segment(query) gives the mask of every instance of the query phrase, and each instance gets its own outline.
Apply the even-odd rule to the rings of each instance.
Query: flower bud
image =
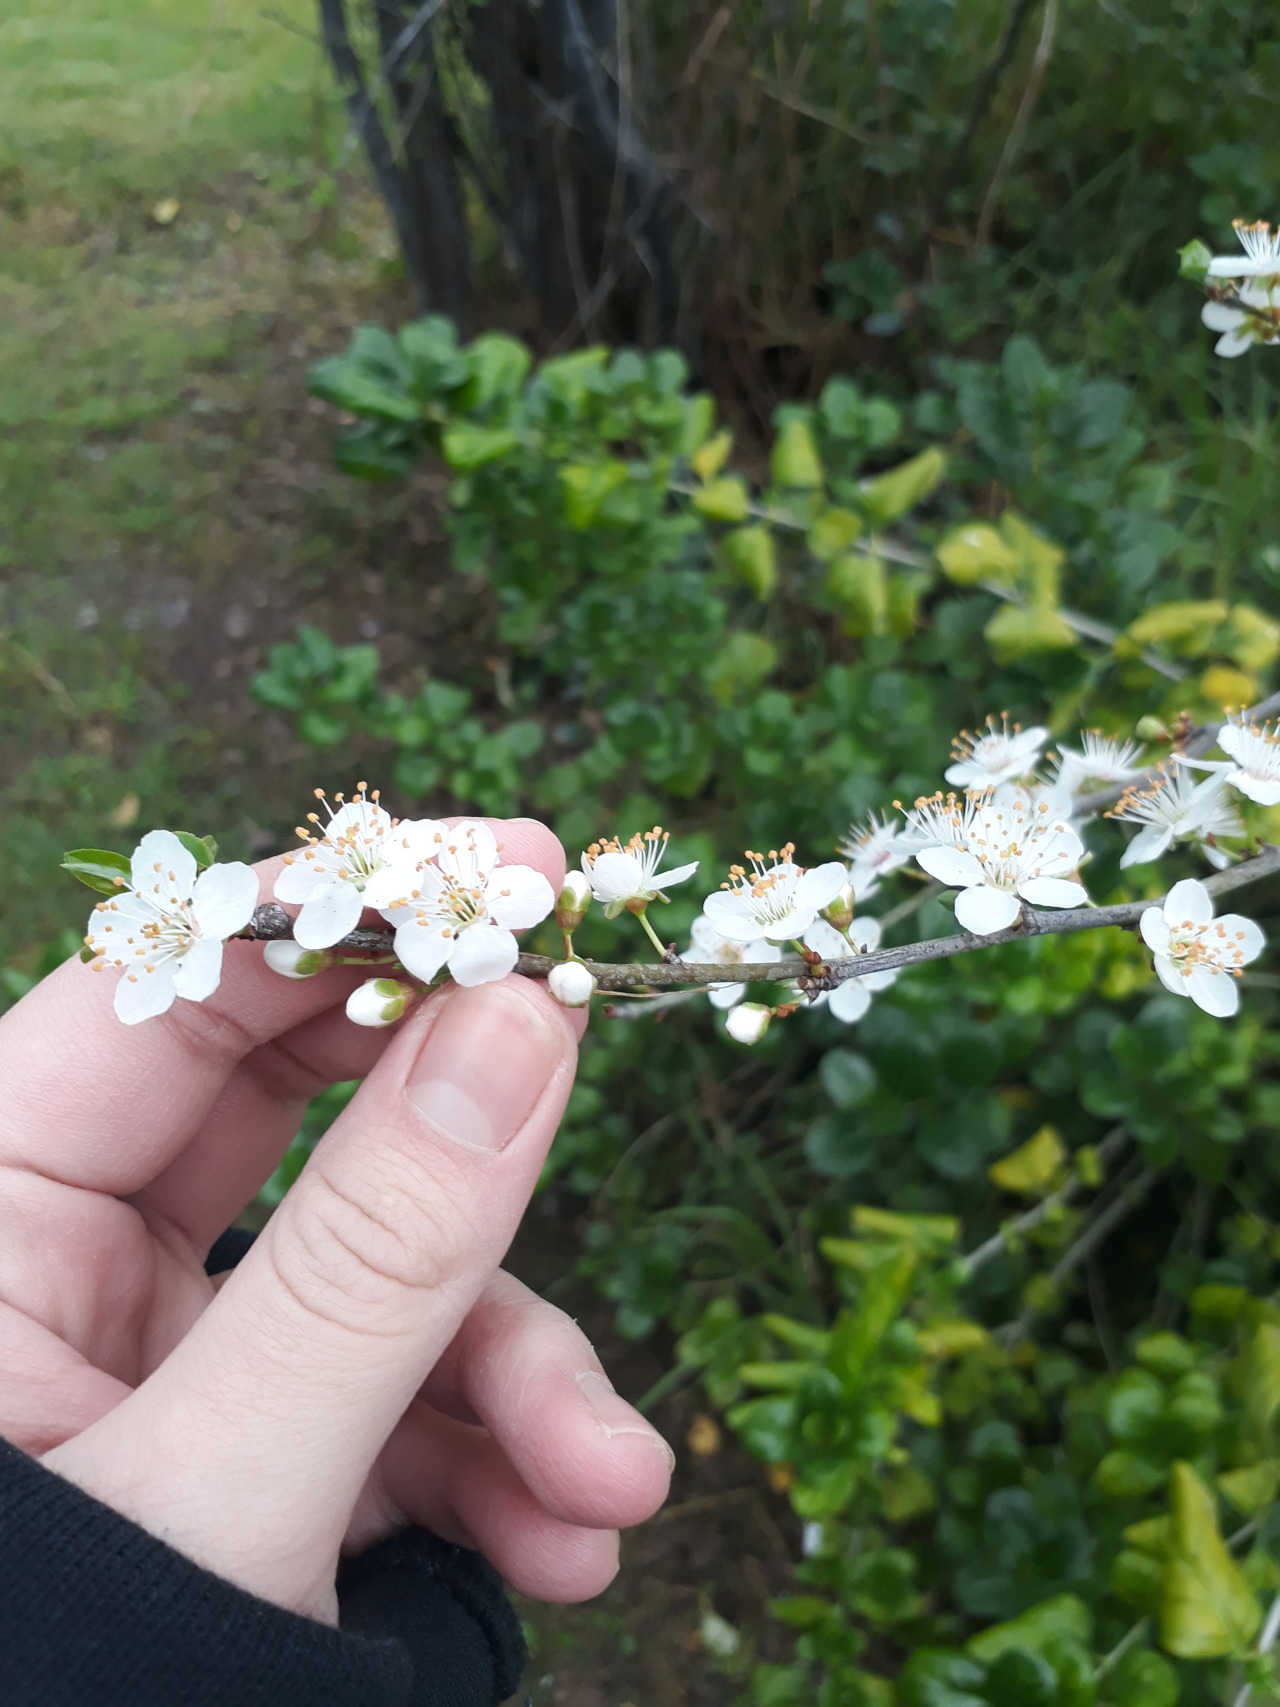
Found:
[[[770,1008],[761,1004],[743,1003],[730,1010],[726,1018],[726,1030],[735,1041],[748,1046],[756,1044],[763,1036],[772,1018]]]
[[[571,960],[557,964],[552,968],[548,976],[548,989],[554,1000],[569,1008],[579,1008],[587,1006],[597,987],[597,980],[581,961]]]
[[[1135,730],[1139,739],[1147,743],[1164,742],[1172,739],[1172,733],[1160,717],[1148,715],[1138,719]]]
[[[562,931],[571,933],[581,924],[590,906],[592,895],[590,882],[581,870],[571,870],[566,873],[555,911],[556,924]]]
[[[307,950],[292,939],[269,940],[264,946],[264,963],[273,971],[289,979],[305,979],[325,970],[331,962],[331,957],[325,950]]]
[[[412,993],[412,988],[392,978],[376,978],[365,982],[352,993],[346,1004],[347,1017],[355,1024],[370,1027],[383,1027],[393,1024],[403,1016]]]
[[[846,932],[853,921],[855,910],[855,898],[852,886],[846,882],[833,900],[820,910],[820,916],[840,932]]]

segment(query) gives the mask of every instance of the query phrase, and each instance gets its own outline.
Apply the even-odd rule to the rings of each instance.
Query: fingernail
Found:
[[[605,1376],[594,1370],[578,1374],[576,1379],[585,1400],[606,1434],[611,1437],[627,1435],[645,1438],[661,1451],[671,1470],[677,1465],[674,1453],[663,1437],[643,1420],[631,1405],[619,1395]]]
[[[493,984],[453,990],[446,998],[409,1077],[407,1092],[410,1102],[441,1134],[469,1147],[500,1152],[522,1128],[563,1055],[563,1037],[530,1002],[505,987]]]

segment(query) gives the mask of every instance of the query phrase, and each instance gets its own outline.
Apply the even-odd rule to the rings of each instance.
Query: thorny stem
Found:
[[[848,978],[920,964],[1039,936],[1071,933],[1096,928],[1133,928],[1147,909],[1159,903],[1159,897],[1107,906],[1046,911],[1024,906],[1017,924],[984,937],[962,931],[950,936],[855,955],[815,968],[798,955],[771,962],[729,966],[676,959],[659,963],[610,964],[583,959],[581,963],[594,975],[601,993],[696,987],[728,982],[773,983],[794,981],[806,995],[834,989]],[[1204,879],[1204,886],[1215,898],[1280,872],[1280,846],[1264,845],[1256,855]],[[242,935],[259,940],[288,939],[293,925],[282,907],[270,902],[256,909],[252,921]],[[389,929],[362,928],[343,938],[336,948],[385,954],[393,936]],[[544,979],[559,961],[543,955],[521,954],[515,970],[527,976]],[[656,948],[665,955],[665,948],[650,930]]]

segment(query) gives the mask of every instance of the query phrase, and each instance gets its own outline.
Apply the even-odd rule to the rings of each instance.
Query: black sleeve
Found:
[[[415,1528],[342,1565],[338,1581],[340,1627],[334,1628],[278,1608],[211,1573],[0,1439],[0,1701],[7,1707],[497,1707],[517,1687],[526,1655],[519,1625],[497,1577],[482,1558]],[[234,1264],[249,1245],[247,1236],[220,1240],[207,1265],[211,1273]]]

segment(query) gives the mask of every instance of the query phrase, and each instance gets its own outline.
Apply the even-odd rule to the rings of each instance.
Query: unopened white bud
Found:
[[[731,1009],[726,1018],[726,1030],[735,1041],[748,1046],[756,1044],[763,1037],[772,1017],[770,1008],[761,1004],[743,1003]]]
[[[330,963],[330,957],[325,950],[307,950],[291,938],[267,941],[264,948],[264,959],[267,966],[278,974],[291,979],[303,979],[313,976],[326,968]]]
[[[580,925],[591,904],[592,894],[590,882],[581,870],[568,870],[558,898],[555,914],[556,924],[563,932],[572,932]]]
[[[846,932],[853,921],[855,910],[855,902],[854,891],[850,883],[846,883],[842,887],[836,897],[822,909],[820,916],[840,932]]]
[[[395,1023],[405,1013],[413,988],[392,978],[377,978],[365,982],[352,993],[346,1004],[346,1016],[356,1024],[369,1027],[383,1027]]]
[[[553,967],[548,976],[548,987],[550,993],[556,1001],[569,1008],[582,1008],[588,1004],[597,987],[597,980],[582,962],[573,960],[560,963]]]

